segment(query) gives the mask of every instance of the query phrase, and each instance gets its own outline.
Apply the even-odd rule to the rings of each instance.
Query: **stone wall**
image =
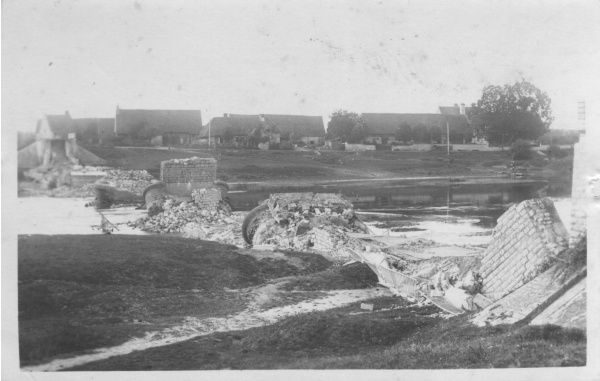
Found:
[[[480,272],[483,278],[483,293],[493,300],[497,300],[522,286],[544,270],[545,266],[567,248],[568,233],[560,220],[551,200],[547,199],[532,199],[513,206],[498,219],[498,224],[494,230],[491,243],[483,254]]]
[[[194,157],[189,159],[175,159],[161,162],[161,171],[160,180],[165,183],[168,193],[180,196],[191,196],[192,190],[212,186],[216,178],[217,161],[213,158],[200,158]]]
[[[345,143],[345,150],[348,151],[375,151],[377,146],[373,145],[361,144],[353,144]]]
[[[201,188],[203,189],[198,189],[193,192],[193,198],[194,202],[200,209],[210,211],[216,210],[219,204],[222,199],[221,194],[221,190],[218,188]]]

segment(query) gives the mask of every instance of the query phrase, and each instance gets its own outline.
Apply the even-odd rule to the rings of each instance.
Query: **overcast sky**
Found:
[[[588,121],[599,120],[600,1],[364,1],[74,1],[6,0],[2,1],[2,127],[29,131],[41,115],[70,112],[73,117],[114,117],[115,108],[202,109],[203,121],[223,113],[282,113],[326,116],[339,107],[358,112],[438,112],[437,106],[476,102],[486,84],[502,85],[526,79],[549,94],[556,119],[553,128],[577,128],[576,111],[577,101],[587,101]]]

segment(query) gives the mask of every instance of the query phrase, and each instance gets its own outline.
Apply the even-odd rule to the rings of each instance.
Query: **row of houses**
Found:
[[[150,141],[157,146],[183,146],[202,142],[209,143],[213,146],[240,147],[262,143],[278,144],[284,141],[303,143],[310,146],[320,146],[325,144],[326,130],[321,116],[263,114],[250,115],[228,114],[213,118],[204,126],[200,110],[158,110],[122,109],[117,106],[115,118],[72,118],[68,112],[62,115],[46,115],[38,121],[36,133],[37,140],[63,140],[67,146],[77,140],[92,140],[101,142],[115,138]],[[365,139],[365,143],[386,145],[397,141],[397,132],[400,125],[407,125],[413,128],[420,126],[443,129],[449,126],[451,133],[464,143],[472,141],[470,123],[468,116],[468,107],[456,105],[450,107],[440,107],[438,114],[363,113],[362,116],[368,128],[368,134]]]

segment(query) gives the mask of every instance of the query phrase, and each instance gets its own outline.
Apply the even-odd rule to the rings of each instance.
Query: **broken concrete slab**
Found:
[[[513,206],[498,219],[498,224],[494,230],[491,243],[485,251],[482,258],[481,273],[483,280],[483,286],[482,293],[493,300],[497,300],[522,286],[541,272],[567,248],[568,240],[568,235],[550,199],[530,199]]]
[[[586,276],[587,270],[585,267],[577,270],[572,270],[564,267],[563,263],[557,263],[529,282],[505,297],[493,303],[476,315],[472,322],[478,326],[504,324],[511,324],[530,321],[538,315],[546,308]]]

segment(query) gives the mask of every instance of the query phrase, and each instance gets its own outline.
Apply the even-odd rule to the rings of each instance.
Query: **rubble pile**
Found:
[[[142,195],[144,189],[150,185],[155,181],[154,177],[144,170],[133,170],[109,169],[105,171],[106,174],[102,181],[115,188],[118,190],[128,191],[137,195]]]
[[[350,239],[345,233],[350,232],[365,233],[366,227],[353,212],[352,204],[340,196],[333,194],[294,193],[272,194],[266,203],[270,212],[267,217],[260,220],[252,239],[254,245],[270,244],[278,248],[305,251],[315,250],[329,254],[341,262],[347,261],[352,256],[339,249],[349,245],[362,250],[364,245]]]
[[[196,226],[236,224],[236,219],[231,218],[231,209],[226,203],[220,202],[214,209],[210,210],[202,208],[195,202],[178,201],[169,196],[165,196],[162,200],[157,201],[148,207],[149,212],[147,216],[128,224],[131,227],[146,231],[158,233],[177,233],[193,229],[194,225],[186,226],[190,224],[199,224]]]

